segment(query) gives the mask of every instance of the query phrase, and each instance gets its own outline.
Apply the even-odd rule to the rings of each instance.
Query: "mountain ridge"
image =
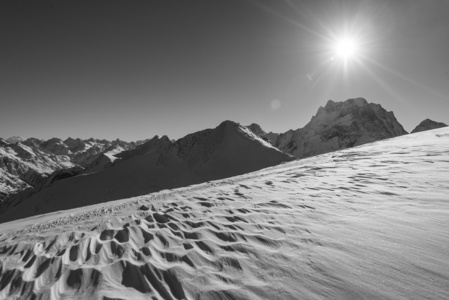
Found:
[[[213,163],[207,161],[214,153],[207,144],[195,144],[200,136],[205,142],[211,131],[241,130],[250,139],[256,139],[267,147],[301,158],[346,148],[400,135],[407,133],[392,112],[386,111],[380,104],[369,103],[363,98],[353,98],[342,102],[328,101],[325,105],[318,108],[317,112],[303,128],[289,130],[280,134],[264,131],[256,122],[244,127],[232,121],[223,121],[216,129],[207,129],[189,134],[177,140],[171,140],[166,136],[134,142],[126,142],[119,139],[110,141],[103,139],[84,139],[68,137],[64,140],[57,138],[46,139],[11,137],[12,144],[4,139],[0,139],[0,202],[15,194],[26,189],[33,189],[32,193],[39,191],[43,182],[55,182],[62,178],[69,178],[65,175],[61,177],[59,170],[68,169],[61,174],[79,174],[78,166],[83,168],[82,174],[92,174],[121,164],[127,160],[151,150],[153,146],[159,143],[160,156],[156,166],[162,166],[168,161],[182,158],[189,168],[201,161],[204,169],[210,168],[206,173],[210,173]],[[240,165],[220,165],[223,170],[221,176],[230,176],[234,174],[232,168],[238,169]],[[226,148],[228,143],[221,141],[226,134],[215,134],[215,141],[210,141],[211,145],[220,143],[221,147]],[[249,159],[243,163],[256,167],[258,164]],[[4,149],[12,149],[9,157],[5,157]],[[33,159],[42,163],[37,167],[32,164]],[[55,172],[54,180],[47,181],[51,176]],[[200,179],[202,171],[197,171]],[[70,171],[76,167],[77,172]],[[234,156],[240,155],[234,152]]]
[[[1,206],[0,211],[2,221],[65,209],[145,194],[165,189],[169,189],[243,174],[289,161],[295,158],[284,153],[239,124],[231,121],[225,121],[213,129],[208,129],[191,134],[176,141],[171,141],[167,137],[155,138],[135,149],[138,154],[127,157],[126,153],[122,156],[126,159],[120,160],[112,167],[93,173],[75,176],[57,181],[27,198],[12,198]]]

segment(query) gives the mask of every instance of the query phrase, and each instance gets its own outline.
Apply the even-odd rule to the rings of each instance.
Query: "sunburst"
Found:
[[[358,54],[359,47],[358,43],[355,38],[347,37],[343,37],[338,39],[334,42],[333,49],[334,58],[344,59],[347,60],[355,58]]]

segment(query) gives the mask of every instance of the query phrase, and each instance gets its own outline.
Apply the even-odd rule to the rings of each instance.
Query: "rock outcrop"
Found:
[[[448,126],[448,125],[444,124],[446,123],[438,122],[428,119],[426,119],[420,123],[415,129],[413,129],[411,133],[414,133],[429,130],[440,128]]]

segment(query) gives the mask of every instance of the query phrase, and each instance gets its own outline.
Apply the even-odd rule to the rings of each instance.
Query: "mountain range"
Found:
[[[5,140],[0,138],[0,202],[11,195],[31,187],[37,188],[55,171],[79,166],[87,170],[98,164],[100,159],[103,158],[102,164],[107,165],[104,157],[112,159],[113,154],[136,147],[146,141],[141,141],[128,143],[120,140],[111,141],[94,139],[93,138],[86,140],[69,138],[64,141],[58,138],[54,138],[47,140],[42,140],[34,138],[23,139],[19,137],[13,137]]]
[[[3,202],[0,212],[7,213],[2,215],[2,221],[6,221],[43,213],[146,194],[164,189],[169,189],[239,175],[292,160],[292,156],[284,153],[267,142],[261,139],[245,127],[230,121],[225,121],[216,128],[204,130],[186,136],[176,141],[172,141],[165,136],[160,138],[156,136],[147,142],[134,148],[117,154],[113,167],[79,176],[81,172],[60,171],[64,180],[55,180],[47,187],[25,191],[14,196]]]
[[[0,222],[38,214],[140,195],[238,175],[272,166],[298,158],[303,158],[407,134],[392,112],[388,112],[378,104],[369,103],[362,97],[340,102],[329,101],[325,106],[320,108],[305,127],[279,134],[271,132],[267,133],[257,124],[246,126],[227,120],[217,127],[190,134],[176,141],[163,137],[156,136],[149,140],[132,142],[91,139],[86,140],[69,138],[65,140],[54,138],[45,141],[34,138],[24,139],[15,137],[0,141]],[[425,122],[418,128],[430,129],[441,125]]]

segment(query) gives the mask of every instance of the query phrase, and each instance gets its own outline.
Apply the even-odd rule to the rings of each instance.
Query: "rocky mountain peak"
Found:
[[[86,148],[86,144],[82,139],[78,138],[74,139],[69,137],[64,142],[64,144],[68,147],[70,151],[75,152],[83,150]]]
[[[32,147],[39,148],[44,142],[45,141],[40,139],[34,138],[29,138],[25,140],[22,143],[30,147]]]
[[[407,133],[402,126],[396,119],[393,113],[387,111],[378,104],[369,103],[363,98],[355,98],[340,102],[336,102],[329,100],[325,106],[318,109],[317,113],[305,127],[294,131],[289,131],[279,136],[276,141],[275,145],[283,151],[294,155],[301,158],[341,149],[396,136],[402,135]]]
[[[54,154],[59,155],[67,155],[69,154],[69,150],[66,144],[59,138],[52,138],[42,143],[41,146],[44,149]]]
[[[440,128],[448,126],[448,125],[444,124],[446,123],[438,122],[428,119],[426,119],[420,123],[411,133],[414,133],[429,130]]]
[[[336,102],[332,100],[328,100],[328,101],[324,107],[321,106],[318,110],[316,116],[320,115],[324,113],[328,113],[336,111],[345,111],[349,110],[354,107],[363,107],[368,105],[368,103],[366,99],[362,98],[354,98],[341,102]]]

